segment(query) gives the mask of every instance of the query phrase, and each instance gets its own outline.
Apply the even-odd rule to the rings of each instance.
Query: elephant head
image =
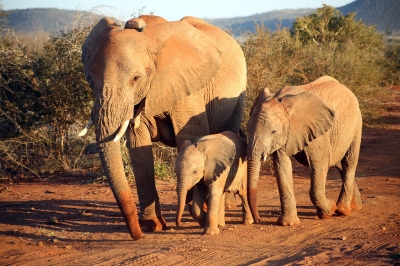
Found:
[[[176,219],[177,226],[179,226],[184,209],[187,192],[203,179],[206,186],[210,186],[212,182],[216,181],[226,169],[232,165],[236,152],[236,147],[234,142],[228,138],[224,137],[216,137],[214,134],[213,137],[207,136],[203,137],[191,145],[189,141],[185,141],[177,158],[175,166],[175,173],[177,174],[178,182],[177,188],[178,202],[178,209]],[[198,202],[197,205],[202,206],[204,202]],[[196,196],[192,199],[196,201]]]
[[[162,18],[154,16],[143,16],[139,19],[129,21],[124,30],[110,18],[102,18],[91,31],[82,47],[82,59],[87,80],[94,93],[94,104],[91,114],[91,119],[94,125],[97,140],[101,148],[100,157],[114,195],[124,217],[133,238],[138,239],[141,234],[137,219],[136,207],[134,202],[125,176],[120,152],[119,139],[124,133],[131,121],[138,122],[134,113],[135,108],[149,117],[165,112],[173,108],[176,103],[206,86],[221,66],[221,53],[205,34],[184,21],[168,22]]]
[[[258,182],[261,157],[265,160],[267,156],[278,150],[280,150],[291,156],[301,151],[312,141],[325,133],[330,129],[334,119],[334,111],[326,105],[319,96],[311,92],[302,90],[299,86],[292,89],[284,88],[292,93],[283,94],[279,92],[272,100],[267,88],[261,92],[254,102],[251,112],[250,118],[247,125],[248,135],[248,148],[247,152],[248,160],[248,192],[251,210],[255,221],[258,222],[259,218],[257,207],[257,186]]]

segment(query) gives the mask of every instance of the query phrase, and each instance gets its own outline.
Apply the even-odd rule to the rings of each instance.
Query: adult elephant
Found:
[[[312,82],[299,86],[288,86],[278,91],[273,98],[267,89],[260,93],[254,102],[248,124],[248,183],[250,207],[255,221],[259,221],[257,205],[257,186],[259,177],[260,159],[272,154],[273,161],[281,202],[281,215],[277,222],[281,225],[296,225],[300,223],[296,209],[296,202],[293,190],[292,165],[289,156],[294,156],[297,161],[310,168],[311,183],[310,197],[317,210],[318,217],[322,219],[330,217],[335,211],[344,215],[349,215],[351,211],[361,209],[362,205],[360,193],[355,180],[355,173],[359,155],[362,130],[362,118],[357,98],[350,90],[333,78],[328,76],[324,76]],[[325,192],[325,185],[329,167],[334,167],[339,170],[342,180],[342,188],[337,203],[327,198]]]
[[[170,146],[180,147],[184,140],[194,141],[202,136],[228,130],[238,133],[240,126],[244,104],[246,80],[246,67],[243,53],[237,42],[223,31],[199,19],[192,17],[186,17],[179,21],[169,22],[159,16],[145,15],[127,22],[123,30],[109,18],[103,18],[91,31],[82,48],[82,59],[87,80],[94,92],[95,99],[88,127],[93,122],[97,141],[101,147],[100,156],[104,170],[132,238],[139,239],[143,231],[155,231],[164,229],[166,225],[161,213],[159,199],[155,186],[152,142],[159,141]],[[121,157],[119,138],[126,133],[127,144],[134,173],[140,206],[140,213],[138,218],[135,203],[125,176]]]

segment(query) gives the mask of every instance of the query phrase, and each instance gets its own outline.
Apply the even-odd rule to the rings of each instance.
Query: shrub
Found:
[[[57,35],[52,35],[41,52],[34,52],[24,45],[20,43],[11,30],[3,29],[3,35],[0,41],[0,104],[2,108],[0,112],[0,125],[3,129],[0,135],[0,172],[11,174],[28,171],[38,176],[42,173],[57,170],[69,171],[77,169],[79,162],[86,166],[86,162],[81,162],[80,158],[89,139],[78,139],[74,137],[77,133],[77,122],[83,124],[90,107],[91,92],[83,74],[83,66],[81,62],[80,48],[91,27],[76,27],[67,32],[61,32]]]

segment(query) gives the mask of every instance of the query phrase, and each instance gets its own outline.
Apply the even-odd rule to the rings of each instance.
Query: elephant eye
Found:
[[[139,76],[134,76],[130,81],[130,85],[133,86],[134,86],[139,82],[141,77],[138,75]]]
[[[271,134],[274,134],[278,131],[274,130],[273,130],[272,129]]]
[[[193,174],[197,174],[197,170],[195,170],[194,169]]]

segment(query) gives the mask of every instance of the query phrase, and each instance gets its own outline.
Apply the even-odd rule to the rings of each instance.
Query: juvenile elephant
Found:
[[[142,234],[141,230],[148,231],[162,230],[166,225],[161,213],[159,199],[155,186],[152,142],[158,141],[171,146],[180,147],[184,140],[196,140],[202,136],[228,130],[239,132],[245,98],[246,76],[246,67],[243,53],[238,43],[222,30],[194,17],[186,17],[179,21],[169,22],[158,16],[144,15],[138,18],[128,21],[123,29],[109,18],[103,18],[91,31],[82,47],[82,59],[87,80],[94,92],[94,105],[88,125],[79,135],[84,135],[91,124],[94,124],[97,141],[100,145],[100,158],[112,190],[132,237],[138,240]],[[138,218],[136,207],[125,175],[121,156],[119,139],[125,132],[140,204],[140,213]]]
[[[242,200],[243,220],[244,225],[253,223],[253,219],[249,207],[247,199],[247,172],[246,151],[247,145],[244,139],[233,132],[226,131],[219,134],[209,135],[203,137],[191,144],[191,141],[185,141],[176,161],[175,169],[178,179],[177,191],[178,197],[178,209],[176,219],[177,226],[179,226],[185,205],[185,201],[188,190],[194,187],[192,209],[192,214],[194,218],[198,220],[201,225],[205,226],[204,233],[211,235],[219,234],[218,226],[225,226],[225,203],[224,198],[225,192],[232,192],[238,194]],[[207,215],[202,207],[208,198],[207,211]]]
[[[308,84],[283,88],[272,98],[267,89],[260,93],[254,102],[248,124],[248,190],[250,206],[255,222],[259,221],[257,205],[257,188],[260,165],[260,159],[272,154],[273,161],[281,202],[281,214],[278,220],[279,225],[296,225],[300,223],[296,209],[296,203],[293,191],[292,166],[289,156],[293,155],[297,161],[310,168],[311,182],[310,197],[317,210],[318,217],[322,219],[330,217],[335,211],[340,214],[349,215],[352,209],[357,210],[362,207],[359,191],[355,179],[355,173],[359,155],[362,130],[362,118],[357,99],[351,91],[332,77],[324,76]],[[342,180],[342,187],[337,203],[326,198],[325,189],[327,174],[329,167],[334,167],[339,170]]]

